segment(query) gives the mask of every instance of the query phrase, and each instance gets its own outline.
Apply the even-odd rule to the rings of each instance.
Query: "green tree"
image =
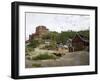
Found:
[[[72,31],[68,31],[64,32],[61,32],[60,36],[59,34],[59,40],[58,38],[59,42],[60,42],[64,44],[66,43],[67,39],[71,38],[71,40],[74,36],[76,32]]]
[[[89,40],[89,30],[82,30],[84,31],[79,31],[78,33],[83,36],[87,39]]]
[[[29,45],[27,46],[34,48],[35,48],[39,45],[39,41],[37,40],[33,40],[35,39],[31,40]]]

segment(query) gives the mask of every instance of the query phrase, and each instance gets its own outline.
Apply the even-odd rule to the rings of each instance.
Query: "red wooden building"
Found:
[[[89,50],[89,40],[85,37],[77,33],[76,34],[75,36],[72,40],[72,47],[70,47],[69,51],[72,52],[70,51],[74,51],[87,50],[85,49]]]

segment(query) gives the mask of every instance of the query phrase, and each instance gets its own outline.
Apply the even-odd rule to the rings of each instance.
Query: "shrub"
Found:
[[[31,40],[29,45],[28,46],[32,48],[36,48],[39,44],[39,41],[37,40],[33,40],[35,39]]]
[[[25,46],[25,53],[27,54],[32,51],[34,51],[34,48],[33,48],[29,46]]]
[[[52,54],[44,53],[45,54],[40,54],[35,57],[31,58],[34,60],[41,60],[52,59],[56,59],[57,57],[56,56]]]
[[[41,67],[41,64],[38,64],[34,63],[33,62],[32,67]]]

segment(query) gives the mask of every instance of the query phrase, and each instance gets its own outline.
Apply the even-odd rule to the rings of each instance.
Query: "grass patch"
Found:
[[[41,67],[41,64],[38,64],[34,63],[33,62],[32,67]]]
[[[34,60],[43,60],[52,59],[56,59],[57,57],[56,56],[52,54],[44,53],[45,54],[40,54],[32,58]]]

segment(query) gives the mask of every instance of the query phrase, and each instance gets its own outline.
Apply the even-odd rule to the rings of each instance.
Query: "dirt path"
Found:
[[[26,68],[32,68],[32,64],[40,64],[42,68],[43,67],[48,67],[61,66],[70,66],[83,65],[89,65],[89,53],[85,51],[81,51],[77,52],[65,53],[67,54],[62,57],[58,59],[52,60],[37,60],[39,61],[32,60],[27,60],[27,58],[25,63],[26,64]]]

